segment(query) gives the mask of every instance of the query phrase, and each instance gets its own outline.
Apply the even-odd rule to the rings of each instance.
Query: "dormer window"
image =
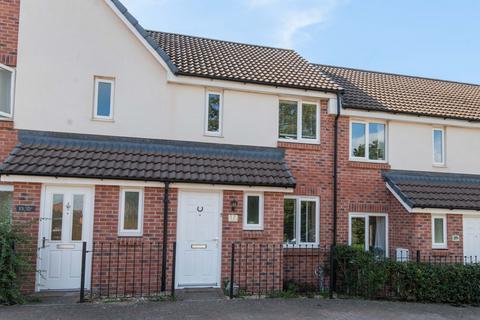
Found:
[[[14,79],[14,69],[11,68],[4,65],[0,64],[0,116],[3,117],[11,118],[13,113]]]

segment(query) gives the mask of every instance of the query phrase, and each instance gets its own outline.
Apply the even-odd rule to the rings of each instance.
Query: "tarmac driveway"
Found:
[[[262,300],[238,300],[188,301],[166,302],[91,304],[38,304],[8,307],[0,307],[0,320],[15,320],[30,319],[35,320],[50,319],[86,319],[90,320],[99,319],[197,319],[276,319],[298,319],[302,320],[313,319],[340,319],[344,320],[355,319],[393,319],[480,319],[480,307],[457,307],[446,305],[421,304],[390,302],[354,300],[290,299],[286,300],[274,299],[264,299]]]

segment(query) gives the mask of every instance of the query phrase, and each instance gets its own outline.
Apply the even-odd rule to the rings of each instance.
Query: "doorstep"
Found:
[[[224,300],[225,296],[222,290],[218,288],[208,288],[204,289],[196,288],[190,289],[179,289],[175,290],[175,298],[179,301],[209,301]]]
[[[29,304],[33,303],[36,304],[57,305],[74,304],[79,302],[80,295],[79,291],[41,291],[29,296],[26,299]]]

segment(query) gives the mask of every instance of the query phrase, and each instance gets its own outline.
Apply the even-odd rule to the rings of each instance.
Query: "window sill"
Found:
[[[284,143],[301,144],[312,145],[316,145],[320,144],[320,140],[318,139],[312,140],[314,139],[304,139],[300,140],[296,139],[283,139],[279,138],[278,141],[280,143]]]
[[[437,168],[447,168],[446,164],[432,164],[432,167]]]
[[[90,119],[93,121],[102,122],[112,123],[115,122],[114,119],[104,118],[96,118],[94,117]]]
[[[205,132],[204,135],[205,137],[216,138],[224,138],[223,134],[217,134]]]
[[[448,247],[446,246],[436,246],[432,247],[432,250],[437,251],[439,252],[448,250]]]
[[[143,235],[143,233],[131,233],[119,232],[118,235],[118,237],[123,238],[133,238],[137,237],[136,238],[144,236]]]
[[[264,231],[264,228],[262,227],[246,226],[244,226],[243,229],[243,231]]]

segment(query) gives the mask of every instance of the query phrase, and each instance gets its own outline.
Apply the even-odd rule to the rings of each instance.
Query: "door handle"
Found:
[[[46,237],[43,237],[42,240],[42,248],[43,250],[46,246]]]

